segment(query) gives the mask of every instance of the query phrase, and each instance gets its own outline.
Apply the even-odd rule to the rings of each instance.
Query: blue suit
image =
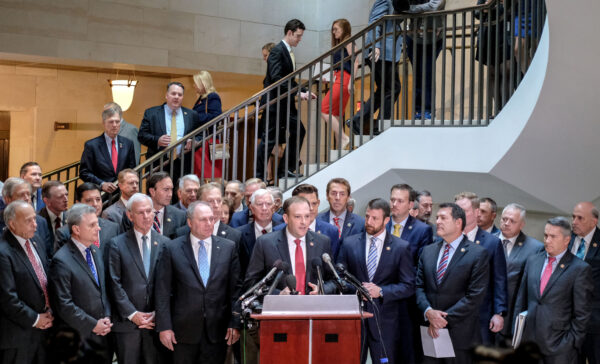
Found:
[[[495,235],[493,236],[499,237],[499,235],[501,232],[494,224],[490,233],[490,234]]]
[[[499,238],[477,227],[474,243],[483,247],[487,250],[489,261],[489,282],[486,294],[480,310],[480,319],[482,338],[484,344],[489,345],[494,343],[494,335],[489,329],[489,323],[491,318],[494,314],[501,313],[505,315],[508,311],[507,265],[503,247]],[[505,325],[510,323],[505,321]],[[510,318],[505,317],[506,321]]]
[[[115,145],[117,149],[117,167],[116,172],[113,167],[112,160],[108,148],[104,134],[85,142],[84,149],[81,158],[80,176],[83,181],[100,185],[104,182],[112,182],[117,180],[118,172],[124,169],[136,167],[134,146],[132,141],[122,136],[117,137]]]
[[[251,255],[256,241],[256,237],[254,223],[250,223],[243,225],[236,228],[241,234],[240,244],[238,246],[238,255],[240,260],[241,270],[241,275],[244,276],[248,267]],[[287,226],[282,222],[272,220],[273,231],[277,231],[276,226]]]
[[[242,211],[234,213],[230,221],[229,226],[236,228],[245,225],[249,223],[249,218],[250,210],[251,209],[247,208]],[[272,219],[272,220],[277,222],[278,224],[283,222],[283,216],[276,213],[274,213]]]
[[[334,259],[338,257],[339,250],[343,243],[344,238],[350,236],[357,234],[365,233],[365,219],[362,217],[353,213],[347,212],[346,216],[342,230],[341,236],[337,235],[339,236],[338,250],[333,250],[333,244],[332,247],[332,251]],[[330,218],[330,211],[328,210],[319,214],[316,219],[323,221],[329,224]]]
[[[410,246],[413,264],[416,269],[419,257],[424,246],[431,244],[433,241],[433,235],[432,228],[428,225],[409,215],[407,221],[403,229],[400,238],[410,243]],[[388,233],[392,234],[393,230],[393,223],[391,218],[386,227]]]
[[[327,222],[321,220],[315,219],[316,222],[315,225],[316,232],[327,236],[330,238],[331,248],[331,252],[338,252],[340,244],[339,243],[339,233],[336,227]],[[274,231],[282,230],[288,225],[284,223],[273,228]]]
[[[385,347],[389,363],[412,362],[412,351],[411,322],[408,312],[408,298],[415,294],[415,271],[412,264],[412,259],[408,242],[386,233],[381,255],[372,282],[382,289],[383,297],[375,298],[374,302],[378,309],[375,311],[371,303],[367,303],[366,311],[378,314],[378,318],[381,328],[381,336],[379,335],[375,319],[366,320],[364,334],[370,350],[373,364],[379,362],[379,358],[383,356],[382,343]],[[338,262],[343,264],[360,282],[370,282],[366,262],[366,234],[363,233],[346,238],[339,252]],[[361,354],[361,363],[366,362],[366,347]]]

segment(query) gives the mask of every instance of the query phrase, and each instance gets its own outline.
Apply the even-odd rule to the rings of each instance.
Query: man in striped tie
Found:
[[[489,264],[486,250],[470,241],[462,233],[466,223],[465,211],[454,203],[442,203],[437,214],[437,233],[443,240],[425,247],[419,259],[416,282],[416,290],[417,304],[428,327],[428,334],[434,338],[438,338],[440,329],[448,329],[455,353],[455,358],[440,358],[424,357],[424,363],[454,363],[467,364],[472,362],[469,351],[475,345],[481,342],[481,331],[479,327],[479,309],[485,295],[489,277]]]

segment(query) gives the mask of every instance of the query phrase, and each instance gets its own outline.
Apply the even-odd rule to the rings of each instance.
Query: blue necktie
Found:
[[[90,248],[86,248],[88,249],[85,249],[86,255],[86,261],[97,284],[98,286],[99,284],[98,276],[93,262]]]
[[[580,243],[580,244],[576,253],[576,256],[581,259],[583,260],[585,256],[585,241],[582,237]]]
[[[148,237],[146,236],[142,236],[142,248],[143,252],[142,256],[144,268],[146,275],[146,277],[149,277],[150,261],[150,248],[148,244]]]
[[[210,269],[207,255],[207,251],[205,247],[205,242],[201,240],[197,243],[199,244],[198,257],[198,262],[199,272],[203,281],[206,288],[209,277],[209,273]]]
[[[371,242],[368,253],[367,266],[369,281],[372,282],[374,276],[376,271],[377,265],[377,249],[376,244],[377,238],[375,237],[371,237]]]

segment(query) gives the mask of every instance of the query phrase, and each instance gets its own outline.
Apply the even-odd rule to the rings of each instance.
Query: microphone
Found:
[[[278,270],[283,270],[282,260],[278,258],[274,263],[273,267],[267,274],[263,279],[258,282],[243,294],[239,299],[240,301],[244,301],[248,296],[252,295],[254,291],[264,286],[268,280],[270,280],[273,276]]]
[[[345,267],[342,263],[338,263],[335,267],[341,274],[345,276],[347,282],[351,284],[362,296],[366,298],[373,304],[373,300],[368,291],[364,288],[359,280],[349,272],[347,271]]]
[[[331,261],[331,258],[328,253],[323,253],[322,255],[322,259],[329,267],[333,273],[335,277],[337,286],[340,291],[340,294],[343,294],[343,289],[344,285],[341,278],[340,278]]]
[[[316,258],[312,258],[311,262],[313,269],[315,269],[317,273],[318,283],[318,294],[324,294],[323,281],[323,279],[321,269],[321,263],[320,259]]]
[[[291,275],[286,276],[285,281],[286,285],[289,289],[292,295],[297,295],[298,293],[298,291],[296,291],[296,285],[297,283],[296,278],[294,275],[290,274]]]
[[[285,262],[282,262],[281,267],[281,269],[277,274],[272,284],[266,294],[267,295],[271,295],[272,293],[279,283],[279,282],[283,276],[289,269],[289,264]]]

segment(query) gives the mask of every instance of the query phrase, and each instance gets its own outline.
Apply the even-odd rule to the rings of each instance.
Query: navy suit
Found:
[[[381,288],[384,296],[373,300],[378,309],[374,310],[371,303],[367,303],[367,311],[378,315],[379,322],[381,326],[381,337],[378,331],[375,319],[366,320],[366,338],[373,363],[379,362],[379,358],[384,356],[382,346],[385,346],[389,363],[413,362],[411,324],[408,310],[408,299],[415,293],[415,271],[413,267],[409,243],[390,234],[386,234],[381,255],[372,282]],[[338,260],[352,274],[361,282],[370,282],[366,263],[366,251],[368,244],[366,240],[366,234],[357,234],[346,239],[341,247]],[[361,363],[366,361],[366,348],[362,347],[361,356]]]
[[[365,233],[365,219],[358,215],[353,213],[347,212],[346,216],[342,230],[341,236],[339,238],[338,250],[336,251],[332,250],[333,256],[335,260],[339,252],[339,247],[341,247],[343,243],[344,238],[350,236],[357,234]],[[317,219],[328,223],[330,222],[330,211],[328,210],[317,215]]]
[[[507,271],[506,260],[503,247],[501,241],[496,237],[477,227],[477,231],[474,243],[480,245],[486,249],[488,253],[490,272],[489,282],[486,295],[481,306],[481,311],[480,320],[483,343],[487,345],[494,344],[494,334],[489,329],[489,324],[491,317],[495,314],[501,314],[507,319],[506,315],[508,310],[507,277]]]
[[[236,228],[245,225],[249,223],[249,219],[250,209],[246,207],[243,211],[235,212],[232,216],[230,220],[229,226]],[[272,219],[272,220],[277,222],[278,224],[283,222],[283,217],[277,213],[274,213]]]
[[[252,253],[256,240],[255,227],[253,222],[236,228],[241,234],[240,243],[238,247],[238,252],[240,261],[242,276],[245,276]],[[285,224],[283,222],[279,222],[272,220],[271,223],[272,223],[273,231],[276,231],[275,227]]]
[[[134,146],[132,141],[125,137],[118,136],[115,145],[117,149],[117,167],[116,172],[113,167],[112,160],[108,148],[104,134],[101,135],[88,141],[84,144],[84,149],[81,157],[80,176],[83,181],[100,185],[104,182],[112,182],[117,180],[118,172],[124,169],[131,168],[135,168],[136,164]]]
[[[328,236],[330,240],[331,250],[333,252],[338,252],[340,247],[339,242],[339,233],[336,227],[328,223],[321,220],[315,219],[315,232]],[[273,227],[274,232],[275,231],[284,229],[288,225],[284,223]]]
[[[433,236],[432,227],[409,215],[406,223],[402,231],[400,238],[410,243],[410,248],[414,267],[416,268],[420,254],[424,246],[431,244],[433,240]],[[391,218],[386,227],[388,233],[392,234],[393,230],[393,222]]]

